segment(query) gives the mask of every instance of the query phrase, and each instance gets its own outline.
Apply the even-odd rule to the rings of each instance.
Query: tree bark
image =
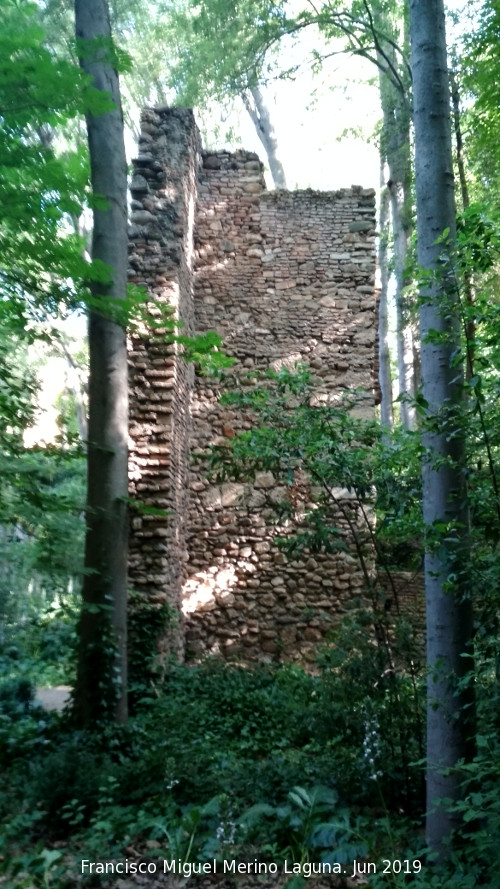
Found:
[[[93,195],[98,196],[93,213],[92,258],[108,267],[109,279],[91,285],[93,301],[89,316],[89,404],[87,522],[82,610],[79,627],[78,669],[74,698],[74,710],[79,723],[85,725],[111,719],[123,722],[127,719],[126,674],[127,498],[128,387],[125,328],[111,318],[110,307],[115,300],[124,300],[126,293],[127,259],[127,179],[118,75],[113,64],[109,12],[106,0],[75,0],[76,35],[81,67],[93,78],[94,87],[111,95],[114,108],[98,116],[87,114],[87,126]]]
[[[389,212],[389,193],[384,184],[384,159],[381,157],[381,189],[379,219],[379,250],[380,290],[378,314],[379,356],[379,382],[381,395],[380,414],[382,425],[391,430],[393,423],[392,396],[392,379],[390,363],[390,354],[388,336],[388,288],[389,280],[388,257],[388,244],[389,234],[388,230]]]
[[[287,187],[285,174],[283,166],[278,156],[278,145],[276,135],[272,123],[269,110],[266,104],[261,91],[257,85],[241,94],[246,109],[254,125],[259,138],[265,149],[273,181],[276,187],[285,189]]]
[[[427,406],[427,417],[424,423],[423,506],[427,540],[425,559],[428,678],[427,729],[427,841],[431,849],[444,858],[446,840],[458,825],[459,817],[441,801],[445,798],[456,800],[460,794],[460,776],[454,766],[469,754],[474,727],[470,696],[460,679],[471,667],[471,661],[462,656],[471,653],[472,633],[471,604],[467,580],[468,542],[467,497],[465,487],[465,452],[462,426],[463,370],[457,359],[461,352],[458,296],[454,285],[452,262],[455,234],[455,213],[444,8],[442,0],[410,0],[410,25],[414,98],[415,162],[417,213],[418,259],[422,274],[420,318],[423,396]]]

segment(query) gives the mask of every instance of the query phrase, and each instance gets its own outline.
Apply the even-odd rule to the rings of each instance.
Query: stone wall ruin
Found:
[[[191,111],[162,108],[144,110],[141,137],[131,185],[130,281],[147,286],[152,320],[165,304],[170,305],[188,333],[216,330],[224,339],[224,350],[237,360],[231,372],[241,374],[301,361],[312,368],[324,392],[332,394],[358,388],[360,410],[373,411],[376,367],[375,230],[375,191],[354,187],[330,193],[311,191],[266,191],[258,156],[246,151],[203,153]],[[309,555],[291,563],[272,541],[276,531],[266,519],[284,491],[269,472],[258,473],[254,483],[213,483],[206,478],[202,463],[192,463],[192,454],[203,457],[210,445],[226,442],[252,422],[248,416],[218,403],[219,390],[210,378],[195,375],[174,346],[163,343],[149,330],[134,333],[130,340],[131,443],[130,466],[130,497],[169,515],[136,511],[131,519],[130,580],[139,607],[160,608],[165,602],[184,616],[163,637],[165,650],[174,648],[178,655],[197,656],[210,652],[244,660],[309,657],[309,652],[335,622],[347,600],[360,593],[363,582],[354,552]]]

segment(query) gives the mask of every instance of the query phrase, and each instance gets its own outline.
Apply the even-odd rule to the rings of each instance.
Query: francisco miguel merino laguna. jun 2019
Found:
[[[391,860],[385,859],[378,863],[354,860],[350,862],[310,862],[298,863],[286,860],[279,864],[272,862],[262,862],[257,860],[241,862],[234,859],[219,861],[215,859],[205,862],[190,862],[178,859],[151,861],[136,861],[128,859],[120,861],[95,861],[81,859],[81,874],[174,874],[189,877],[193,875],[226,874],[296,874],[307,878],[316,874],[343,874],[351,877],[377,873],[392,874],[396,873],[415,874],[420,872],[422,865],[419,859]]]

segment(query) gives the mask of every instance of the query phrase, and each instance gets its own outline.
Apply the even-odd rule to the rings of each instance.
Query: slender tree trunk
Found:
[[[389,192],[384,186],[384,159],[381,157],[381,190],[379,220],[379,246],[380,290],[378,315],[379,355],[379,382],[381,394],[380,414],[382,424],[390,430],[393,424],[392,395],[392,380],[390,362],[390,354],[388,336],[388,294],[389,272],[388,264],[389,216]]]
[[[450,77],[453,112],[453,118],[455,138],[457,167],[459,176],[460,188],[463,209],[467,209],[470,205],[470,201],[465,169],[460,113],[460,97],[458,83],[455,75],[452,70]]]
[[[406,304],[404,289],[407,283],[406,268],[409,241],[412,229],[411,216],[411,165],[410,142],[410,110],[408,97],[397,87],[389,76],[382,69],[379,73],[379,86],[382,109],[382,150],[388,165],[389,173],[388,189],[390,197],[392,223],[396,313],[397,358],[399,393],[402,398],[400,405],[401,422],[404,428],[413,429],[416,424],[416,414],[412,401],[416,393],[413,360],[413,331]],[[383,31],[391,35],[396,43],[400,38],[386,16],[382,16],[380,24]],[[394,49],[389,45],[384,47],[386,56],[396,68],[398,64]],[[379,54],[380,64],[384,65],[384,60]]]
[[[468,532],[464,443],[461,424],[463,391],[462,370],[456,361],[461,349],[458,299],[453,279],[452,260],[455,232],[455,214],[444,9],[442,0],[410,0],[410,24],[414,97],[415,161],[417,212],[418,260],[424,276],[421,291],[421,341],[423,396],[427,405],[427,419],[424,424],[423,503],[427,542],[425,570],[427,625],[428,689],[427,720],[427,842],[442,858],[445,853],[445,841],[457,826],[458,818],[441,801],[445,798],[456,800],[460,795],[460,776],[454,768],[459,760],[468,755],[473,734],[473,709],[467,691],[458,683],[472,663],[462,655],[471,652],[472,630],[471,606],[467,582]]]
[[[112,300],[124,300],[126,293],[127,253],[126,165],[118,77],[113,65],[109,12],[106,0],[75,0],[76,38],[82,67],[93,79],[94,87],[111,95],[114,108],[98,116],[87,114],[87,125],[93,195],[98,196],[93,215],[92,258],[108,267],[109,279],[92,285],[93,306],[89,316],[89,352],[90,364],[89,387],[87,524],[82,612],[79,627],[78,669],[74,700],[75,715],[80,723],[86,725],[109,719],[127,720],[126,673],[127,495],[128,386],[125,329],[109,317]]]
[[[414,341],[412,325],[408,314],[404,292],[404,288],[407,282],[405,272],[408,249],[409,232],[405,230],[403,221],[406,201],[405,190],[401,183],[390,179],[390,193],[393,227],[394,271],[396,286],[396,292],[395,296],[396,306],[397,358],[400,403],[400,412],[402,426],[407,429],[414,429],[416,424],[416,415],[413,400],[416,394],[414,368]]]
[[[390,196],[392,212],[394,263],[394,271],[396,287],[395,301],[396,309],[397,357],[401,423],[405,429],[414,429],[416,424],[416,415],[413,400],[416,394],[414,372],[414,341],[412,325],[408,313],[404,291],[407,282],[405,273],[408,249],[409,233],[404,224],[405,208],[407,196],[406,190],[401,181],[390,179]]]
[[[259,87],[255,86],[241,95],[246,109],[254,125],[259,138],[265,149],[273,181],[276,187],[285,189],[287,185],[283,166],[278,156],[278,145],[269,110]]]
[[[451,72],[451,81],[453,116],[456,150],[456,156],[462,202],[462,206],[465,211],[470,205],[470,201],[465,169],[460,113],[460,97],[458,83],[453,72]],[[467,268],[464,273],[464,281],[463,286],[467,315],[465,323],[465,331],[467,348],[466,373],[466,379],[470,380],[474,374],[474,358],[476,334],[474,316],[474,290],[472,273]]]

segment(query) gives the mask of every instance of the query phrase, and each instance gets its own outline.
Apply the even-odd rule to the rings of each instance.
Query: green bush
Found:
[[[32,683],[29,678],[22,676],[16,679],[12,679],[0,682],[0,716],[4,716],[13,717],[26,715],[28,713],[33,700],[35,691]]]

